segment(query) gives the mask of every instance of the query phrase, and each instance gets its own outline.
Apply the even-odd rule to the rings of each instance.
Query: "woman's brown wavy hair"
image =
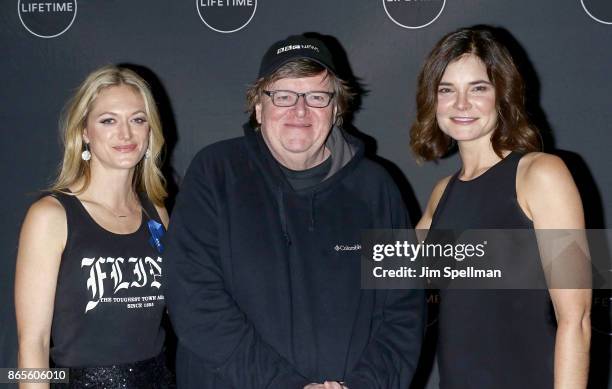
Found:
[[[410,130],[411,139],[410,144],[412,150],[420,161],[436,160],[447,154],[452,147],[454,141],[440,130],[436,119],[437,97],[438,86],[448,64],[467,54],[473,54],[482,60],[487,69],[488,76],[495,89],[498,117],[497,126],[491,138],[492,146],[497,155],[501,157],[504,150],[524,152],[537,151],[542,149],[538,130],[528,122],[525,106],[524,82],[507,48],[498,40],[490,29],[482,28],[464,28],[448,34],[439,41],[429,55],[419,75],[416,100],[417,106],[417,117]]]

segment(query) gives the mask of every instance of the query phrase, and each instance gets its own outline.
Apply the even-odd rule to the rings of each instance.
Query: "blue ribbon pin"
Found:
[[[149,242],[153,248],[154,248],[160,253],[162,253],[164,249],[161,239],[165,235],[165,230],[163,225],[154,220],[148,220],[147,224],[150,234]]]

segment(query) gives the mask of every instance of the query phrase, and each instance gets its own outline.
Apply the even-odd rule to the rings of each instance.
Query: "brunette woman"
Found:
[[[476,229],[584,229],[582,204],[575,184],[567,168],[558,157],[540,152],[538,131],[529,123],[525,112],[523,82],[515,64],[507,49],[489,29],[465,28],[447,35],[438,42],[424,64],[418,81],[417,118],[411,129],[411,148],[421,160],[435,160],[445,156],[456,143],[462,164],[457,173],[437,182],[417,229]],[[490,388],[558,388],[586,388],[590,337],[590,289],[553,289],[538,290],[441,290],[438,354],[441,389]],[[532,272],[543,272],[536,251],[533,257],[511,258],[517,266],[531,266]]]

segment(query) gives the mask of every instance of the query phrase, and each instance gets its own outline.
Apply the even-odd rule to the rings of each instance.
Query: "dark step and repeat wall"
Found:
[[[415,114],[415,90],[417,74],[427,53],[444,34],[460,27],[484,24],[496,27],[506,38],[528,84],[527,102],[532,119],[542,130],[546,150],[562,157],[570,168],[582,194],[589,228],[609,228],[612,215],[612,182],[610,149],[612,142],[612,2],[606,0],[244,0],[3,0],[0,5],[0,117],[2,198],[0,240],[0,325],[0,367],[16,366],[16,335],[13,308],[13,280],[19,227],[28,206],[51,181],[62,156],[56,122],[66,100],[86,74],[103,64],[128,64],[140,70],[154,88],[169,146],[166,170],[174,194],[190,160],[199,149],[213,142],[240,135],[247,118],[245,111],[245,89],[255,78],[262,54],[271,43],[292,34],[310,32],[324,34],[341,62],[344,74],[359,82],[361,93],[354,113],[347,126],[366,141],[369,152],[385,164],[400,185],[414,220],[418,218],[436,181],[459,167],[457,154],[436,163],[417,165],[408,148],[410,126]],[[605,293],[594,298],[592,388],[612,388],[609,377],[611,341],[609,297]],[[438,388],[435,362],[425,363],[417,387]],[[424,354],[433,361],[432,343]]]

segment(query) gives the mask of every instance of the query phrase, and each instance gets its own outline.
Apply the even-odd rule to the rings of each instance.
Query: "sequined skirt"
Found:
[[[102,367],[70,368],[68,384],[53,384],[51,387],[55,389],[71,389],[84,388],[107,389],[172,389],[176,388],[174,375],[171,373],[166,364],[164,354],[162,353],[156,357],[134,363],[106,366]]]

